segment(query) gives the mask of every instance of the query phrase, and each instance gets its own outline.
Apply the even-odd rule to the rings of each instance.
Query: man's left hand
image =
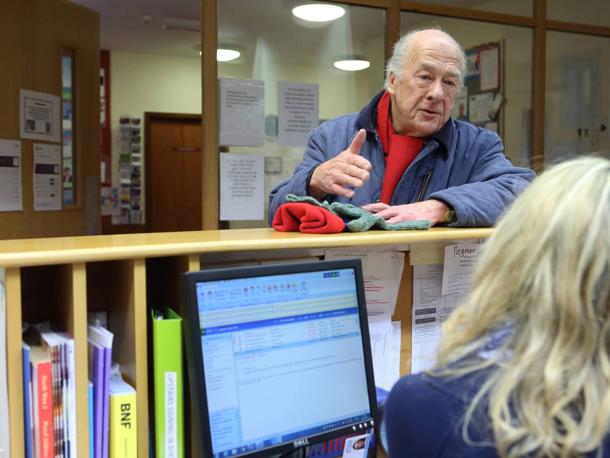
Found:
[[[425,201],[409,204],[391,206],[383,203],[373,203],[362,206],[363,209],[382,217],[390,224],[406,221],[421,220],[429,220],[434,225],[445,222],[445,215],[448,210],[447,205],[440,201],[432,199]]]

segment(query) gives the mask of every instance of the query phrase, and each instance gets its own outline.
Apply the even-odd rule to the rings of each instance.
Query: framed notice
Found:
[[[51,142],[60,142],[61,122],[60,107],[61,109],[61,97],[50,94],[22,89],[20,91],[20,138],[46,141]]]

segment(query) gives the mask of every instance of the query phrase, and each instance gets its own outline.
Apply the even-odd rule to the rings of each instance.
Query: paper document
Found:
[[[51,94],[20,89],[20,132],[21,138],[55,142],[60,142],[60,97]]]
[[[497,89],[499,85],[499,47],[494,46],[490,48],[483,50],[479,53],[480,69],[480,90],[483,91]]]
[[[482,245],[478,244],[468,244],[450,245],[445,247],[444,265],[441,291],[443,295],[453,295],[466,294],[470,289],[471,281],[475,265],[480,253]]]
[[[376,313],[394,315],[398,293],[404,265],[404,252],[380,252],[364,250],[333,249],[325,251],[325,260],[351,259],[356,258],[361,259],[367,308],[369,314]]]
[[[21,166],[22,162],[21,157],[21,141],[0,140],[0,211],[19,211],[23,210],[22,195]]]
[[[265,138],[264,99],[264,81],[243,80],[228,78],[219,78],[220,136],[220,145],[250,146],[260,146],[264,144]]]
[[[370,315],[368,323],[375,382],[375,386],[390,391],[392,387],[400,377],[400,356],[401,330],[399,321],[392,322],[390,315]]]
[[[442,286],[443,264],[433,264],[431,265],[415,265],[413,271],[413,297],[412,320],[412,358],[411,373],[416,373],[428,369],[435,363],[437,347],[441,337],[441,327],[442,323],[464,299],[465,295],[441,295]]]
[[[260,220],[264,218],[264,157],[259,154],[247,154],[221,153],[220,158],[220,220]]]
[[[34,210],[38,211],[47,210],[61,210],[61,199],[62,195],[61,180],[61,153],[59,145],[43,144],[34,144],[33,190],[34,196]]]
[[[319,84],[314,84],[283,82],[281,81],[277,83],[278,115],[278,144],[292,146],[305,146],[307,143],[307,139],[311,130],[319,125]]]

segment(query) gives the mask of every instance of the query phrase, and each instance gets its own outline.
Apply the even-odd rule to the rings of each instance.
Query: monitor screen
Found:
[[[267,456],[286,452],[342,435],[363,431],[373,425],[376,402],[360,261],[348,260],[274,265],[203,271],[185,274],[187,312],[185,324],[192,405],[198,407],[202,446],[207,455],[219,458],[238,456]]]

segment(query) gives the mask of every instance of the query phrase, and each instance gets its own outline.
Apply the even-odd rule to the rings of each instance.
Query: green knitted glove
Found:
[[[393,230],[424,230],[431,227],[431,222],[427,220],[405,221],[403,222],[390,224],[383,218],[354,205],[337,202],[330,204],[326,201],[321,203],[311,196],[296,196],[292,194],[288,194],[285,201],[292,202],[303,202],[322,207],[341,217],[346,223],[347,229],[352,232],[359,232],[366,231],[370,229]]]

